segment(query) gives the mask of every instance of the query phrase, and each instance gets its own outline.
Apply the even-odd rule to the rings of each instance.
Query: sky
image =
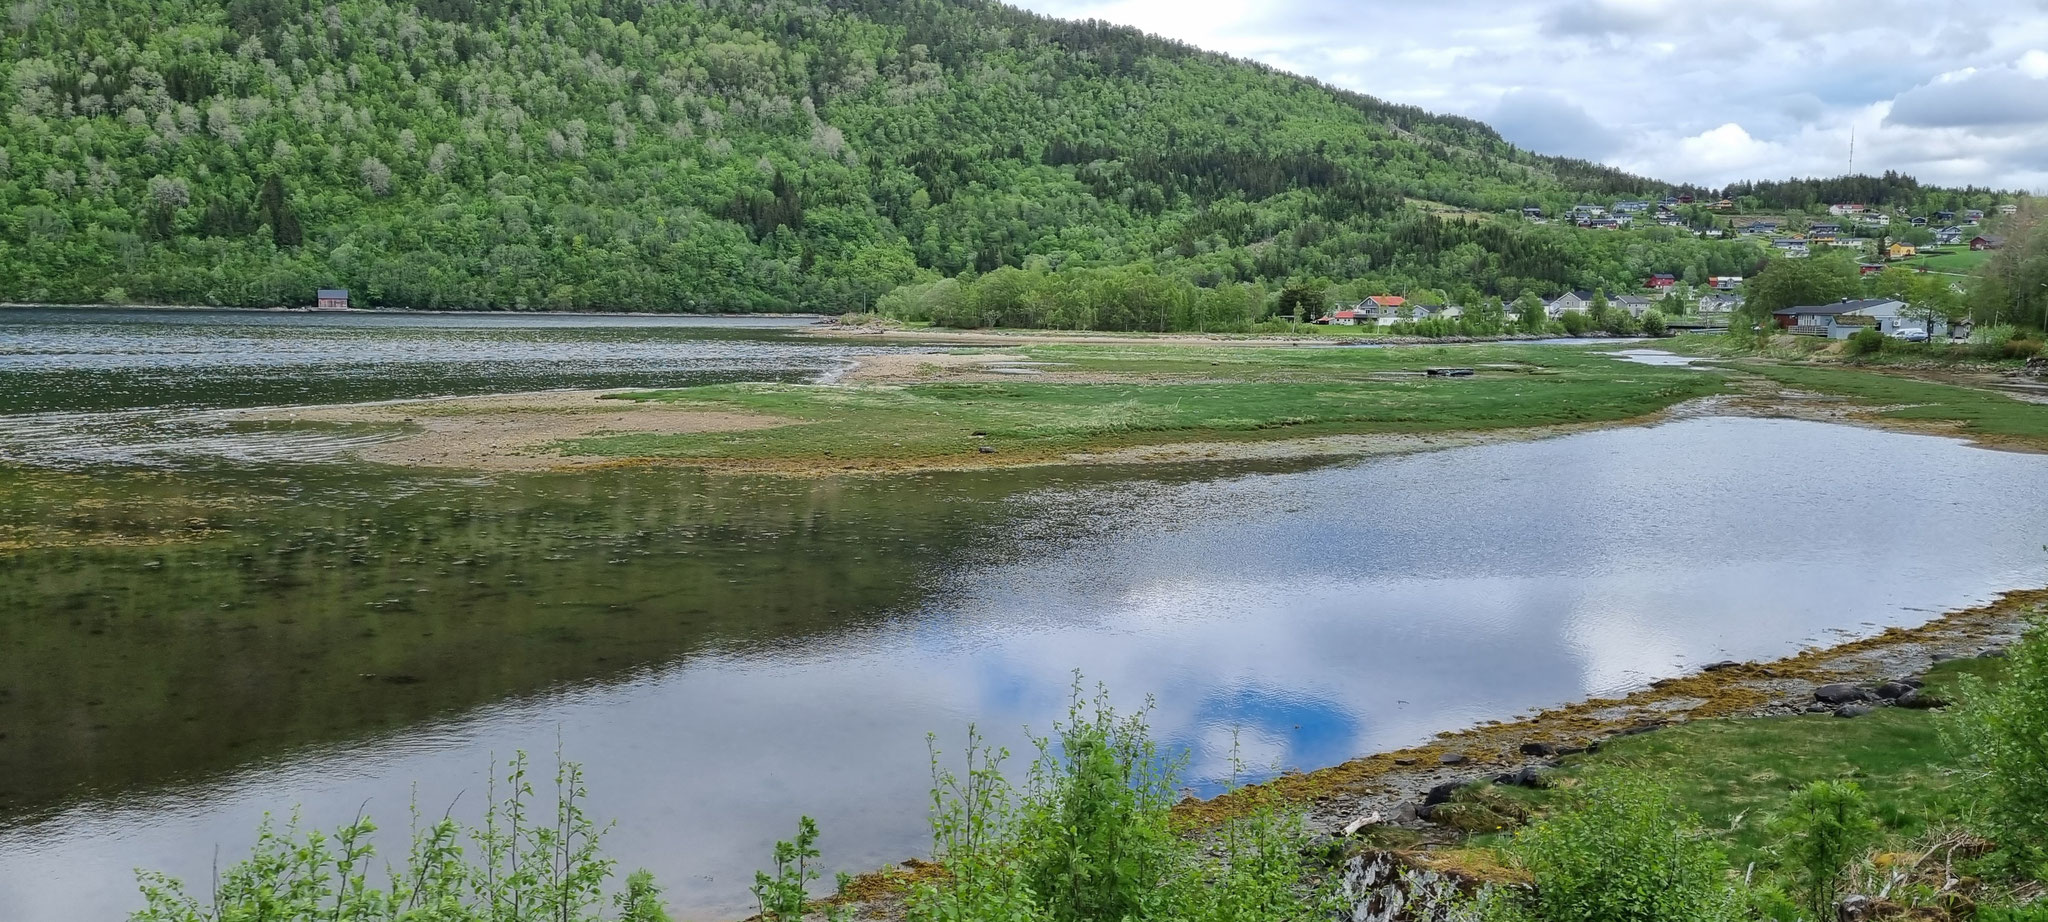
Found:
[[[1261,4],[1212,0],[1010,0],[1050,16],[1109,20],[1401,103],[1482,119],[1523,148],[1595,160],[1666,181],[1719,186],[1736,180],[1839,175],[1849,170],[1852,130],[1856,172],[1899,170],[1931,183],[2048,190],[2048,0],[1270,0]]]

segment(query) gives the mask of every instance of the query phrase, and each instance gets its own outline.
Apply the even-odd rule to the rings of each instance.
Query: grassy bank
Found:
[[[1619,421],[1645,415],[1725,387],[1719,375],[1627,363],[1589,347],[1484,345],[1390,349],[1327,349],[1048,344],[1009,350],[1020,361],[1006,373],[932,363],[899,381],[835,386],[736,384],[629,395],[694,410],[773,417],[789,424],[746,431],[683,435],[636,433],[577,440],[563,446],[575,455],[791,466],[986,464],[1054,459],[1068,453],[1188,441],[1253,441],[1339,434],[1428,433]],[[1470,378],[1428,377],[1424,370],[1442,365],[1473,368]]]
[[[1970,788],[1960,759],[1940,739],[1938,710],[1887,707],[1853,720],[1827,714],[1703,720],[1609,741],[1597,752],[1568,757],[1544,789],[1494,788],[1496,792],[1539,814],[1561,807],[1569,790],[1618,772],[1643,774],[1663,781],[1683,808],[1696,816],[1735,867],[1775,863],[1783,841],[1772,820],[1785,814],[1795,793],[1815,781],[1850,780],[1860,785],[1874,803],[1876,820],[1885,839],[1902,848],[1963,821],[1967,812],[1962,794]],[[2004,660],[1979,658],[1949,661],[1926,672],[1926,694],[1938,699],[1954,698],[1961,675],[1997,678]],[[1500,837],[1481,837],[1480,842],[1499,843]]]
[[[1787,387],[1852,398],[1868,407],[1870,413],[1881,419],[1950,431],[1992,444],[2048,450],[2048,405],[2026,402],[1991,390],[1933,382],[1903,375],[1852,368],[1746,361],[1740,367]]]

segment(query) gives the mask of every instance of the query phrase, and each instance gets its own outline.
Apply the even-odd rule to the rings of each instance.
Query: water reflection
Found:
[[[1779,655],[1841,627],[1898,624],[2042,579],[2048,490],[2011,490],[2005,504],[1967,504],[1843,475],[1785,490],[1783,471],[1874,472],[1893,484],[2048,484],[2043,458],[1978,450],[1950,441],[1791,421],[1709,419],[1324,467],[1012,472],[815,481],[712,479],[669,471],[492,478],[367,478],[341,470],[44,481],[36,490],[102,490],[135,498],[121,517],[75,525],[81,534],[160,534],[212,497],[232,497],[203,539],[174,548],[78,547],[9,555],[0,573],[0,641],[0,721],[19,730],[0,742],[10,828],[0,834],[0,918],[110,917],[132,901],[112,883],[138,865],[204,878],[214,843],[236,854],[261,812],[303,803],[309,822],[338,823],[367,801],[388,822],[401,819],[414,782],[422,805],[475,804],[492,754],[561,749],[589,764],[596,813],[619,817],[614,853],[657,872],[682,907],[710,915],[742,909],[751,873],[800,812],[819,817],[834,866],[863,871],[922,851],[926,731],[955,746],[970,721],[1017,750],[1061,713],[1073,669],[1109,684],[1126,705],[1154,694],[1158,735],[1190,750],[1195,780],[1206,789],[1226,774],[1233,731],[1254,768],[1314,767],[1541,705],[1612,693],[1708,660]],[[18,520],[46,504],[0,505]]]

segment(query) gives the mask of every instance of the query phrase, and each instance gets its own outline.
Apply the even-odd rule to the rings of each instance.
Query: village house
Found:
[[[316,294],[316,309],[323,310],[345,310],[349,308],[349,292],[344,289],[319,289]]]
[[[1522,213],[1525,218],[1539,219],[1545,216],[1542,208],[1535,206],[1526,206],[1522,209]]]
[[[1715,276],[1708,278],[1707,283],[1709,287],[1719,291],[1731,291],[1740,287],[1744,280],[1741,276]]]
[[[1833,245],[1837,240],[1842,229],[1836,224],[1813,224],[1809,228],[1806,236],[1810,245]]]
[[[1810,250],[1806,241],[1801,238],[1778,238],[1771,241],[1771,246],[1789,258],[1803,258],[1810,255]]]
[[[1558,319],[1568,312],[1585,312],[1593,302],[1594,296],[1590,291],[1577,290],[1568,292],[1546,303],[1546,312],[1551,319]]]
[[[1674,274],[1659,273],[1651,276],[1645,284],[1646,288],[1660,289],[1673,287],[1679,281]]]
[[[1651,206],[1650,202],[1635,200],[1616,201],[1611,208],[1613,212],[1619,214],[1631,214],[1650,211]]]
[[[1625,295],[1613,299],[1612,306],[1625,311],[1633,318],[1639,319],[1654,306],[1654,302],[1649,298],[1637,295]]]
[[[1777,222],[1759,221],[1753,221],[1740,227],[1740,233],[1752,236],[1774,236],[1779,232],[1780,226]]]
[[[1964,217],[1966,224],[1978,224],[1984,219],[1985,213],[1981,210],[1976,209],[1966,210]]]
[[[1732,200],[1724,198],[1713,203],[1710,207],[1715,210],[1724,211],[1735,209],[1735,204]]]
[[[1918,253],[1917,248],[1908,244],[1895,242],[1889,246],[1886,252],[1886,258],[1893,261],[1915,257]]]
[[[1773,312],[1778,326],[1797,335],[1812,335],[1844,340],[1858,330],[1874,328],[1887,335],[1893,335],[1903,328],[1922,328],[1922,321],[1918,318],[1909,319],[1904,316],[1909,307],[1904,301],[1880,299],[1846,300],[1832,304],[1794,307]],[[1946,335],[1946,323],[1937,319],[1929,335]]]
[[[1909,222],[1912,226],[1921,227],[1927,226],[1929,222],[1927,218],[1923,217],[1913,217]]]
[[[1864,204],[1842,203],[1829,205],[1829,214],[1836,216],[1846,216],[1860,214],[1866,210]]]
[[[1954,221],[1955,216],[1955,212],[1948,210],[1943,210],[1935,213],[1934,220],[1942,222]]]
[[[1858,267],[1860,276],[1870,276],[1882,272],[1885,267],[1881,264],[1859,263]]]
[[[1725,294],[1710,294],[1700,299],[1696,309],[1702,316],[1711,315],[1724,315],[1732,313],[1741,307],[1743,300],[1739,295]]]
[[[1964,240],[1965,231],[1961,227],[1955,226],[1948,226],[1934,230],[1934,240],[1937,245],[1950,246],[1961,244]]]
[[[1977,251],[1998,250],[2004,246],[2005,241],[2004,237],[1995,235],[1980,235],[1971,239],[1970,244],[1970,250]]]
[[[2008,203],[1998,206],[1999,214],[2011,216],[2017,213],[2018,208],[2017,204]]]

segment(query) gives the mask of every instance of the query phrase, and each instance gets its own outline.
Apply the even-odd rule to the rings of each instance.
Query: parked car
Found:
[[[1891,335],[1906,342],[1927,342],[1929,338],[1927,331],[1920,328],[1898,328]]]

